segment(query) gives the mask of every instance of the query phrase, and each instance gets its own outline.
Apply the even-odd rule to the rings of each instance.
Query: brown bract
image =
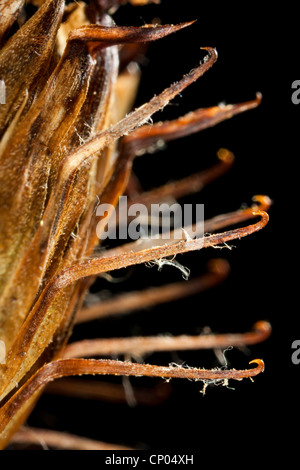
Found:
[[[0,79],[5,82],[6,102],[0,106],[0,338],[6,349],[5,363],[0,365],[0,442],[3,449],[27,417],[46,384],[58,377],[87,374],[104,374],[188,378],[202,381],[236,379],[255,376],[264,369],[263,360],[254,360],[256,367],[243,370],[211,370],[142,364],[101,359],[82,359],[87,356],[113,354],[120,351],[130,353],[181,348],[224,347],[231,344],[252,344],[267,338],[271,327],[262,321],[251,333],[204,338],[175,337],[171,339],[133,338],[128,343],[114,338],[110,343],[78,344],[66,347],[78,312],[77,323],[105,315],[120,313],[192,294],[219,282],[229,270],[221,260],[201,279],[185,286],[167,286],[114,300],[97,308],[80,310],[85,295],[95,276],[140,263],[144,263],[205,247],[216,246],[260,230],[268,221],[267,209],[270,201],[261,195],[253,207],[222,215],[205,222],[205,238],[185,239],[168,243],[164,240],[139,243],[135,242],[94,255],[98,241],[99,220],[94,216],[98,201],[116,206],[119,197],[127,190],[132,204],[137,201],[147,205],[173,197],[178,198],[200,190],[203,186],[229,169],[235,159],[231,153],[223,148],[218,154],[219,160],[212,168],[147,193],[132,192],[133,177],[131,171],[133,159],[157,145],[207,128],[259,104],[260,96],[249,102],[196,110],[176,120],[152,125],[147,124],[151,116],[210,69],[217,59],[217,52],[211,47],[202,48],[206,55],[195,68],[142,106],[130,112],[134,101],[140,74],[138,66],[133,66],[135,45],[151,42],[191,25],[187,23],[176,25],[145,25],[141,27],[117,27],[107,13],[127,1],[103,0],[65,5],[64,0],[52,0],[31,2],[38,7],[36,13],[23,21],[17,32],[11,34],[11,28],[24,12],[24,1],[17,0],[0,5]],[[214,231],[255,218],[249,225],[218,233]],[[131,4],[142,5],[149,1],[131,0]]]

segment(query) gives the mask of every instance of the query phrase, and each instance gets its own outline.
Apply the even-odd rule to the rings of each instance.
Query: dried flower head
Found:
[[[144,51],[145,44],[188,27],[191,23],[175,25],[145,25],[141,27],[117,27],[109,14],[127,0],[95,0],[65,4],[63,0],[30,1],[33,10],[26,9],[24,0],[17,0],[0,4],[0,78],[1,82],[0,127],[0,374],[0,440],[2,449],[12,440],[31,441],[30,432],[17,430],[25,421],[45,386],[56,378],[86,374],[190,378],[208,383],[255,376],[265,368],[261,359],[252,360],[256,367],[243,370],[214,369],[210,370],[175,366],[159,366],[135,362],[90,358],[120,354],[142,357],[146,352],[238,346],[263,341],[270,333],[270,324],[257,322],[252,332],[232,335],[168,336],[101,339],[68,343],[74,324],[187,296],[220,282],[229,270],[224,261],[214,262],[206,275],[200,278],[116,297],[95,305],[82,307],[85,296],[95,277],[140,263],[174,264],[188,277],[188,272],[174,258],[177,254],[221,245],[260,230],[268,223],[269,198],[257,195],[252,206],[205,221],[203,236],[199,233],[192,237],[185,230],[180,239],[142,239],[99,251],[99,237],[107,228],[108,216],[96,217],[99,201],[114,210],[123,194],[127,195],[130,206],[136,203],[149,207],[154,203],[175,200],[197,191],[230,168],[233,162],[233,153],[222,148],[218,153],[218,163],[209,169],[149,192],[140,192],[136,177],[131,172],[134,157],[161,147],[163,143],[195,133],[257,106],[261,97],[245,103],[198,109],[173,121],[151,124],[151,116],[209,70],[217,60],[216,49],[204,47],[205,55],[199,65],[141,107],[131,111],[141,74],[135,59]],[[46,432],[40,435],[51,444],[74,448],[102,448],[101,445],[66,436],[58,438]],[[248,224],[219,233],[220,229],[251,220]],[[133,5],[147,4],[147,0],[130,0]]]

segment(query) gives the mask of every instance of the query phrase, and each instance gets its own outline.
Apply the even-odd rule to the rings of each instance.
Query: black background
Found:
[[[292,435],[298,414],[297,400],[299,367],[291,362],[291,342],[299,338],[297,292],[298,267],[297,212],[298,115],[300,111],[291,101],[291,83],[299,78],[298,63],[297,12],[285,6],[262,10],[261,2],[203,2],[192,0],[163,0],[161,4],[142,8],[122,7],[114,16],[116,24],[138,26],[160,17],[161,23],[175,23],[197,19],[194,25],[151,45],[141,67],[143,75],[136,105],[142,104],[194,67],[204,55],[201,46],[215,46],[219,54],[218,63],[162,112],[153,117],[153,121],[175,118],[199,107],[212,106],[221,102],[234,103],[253,99],[258,90],[264,97],[259,107],[200,133],[169,144],[164,152],[139,158],[134,168],[146,190],[215,164],[217,150],[222,146],[234,152],[236,160],[230,172],[208,186],[201,193],[186,200],[205,204],[205,218],[238,209],[243,204],[251,204],[251,197],[256,194],[267,194],[273,201],[268,225],[263,231],[233,243],[232,251],[208,249],[176,258],[191,270],[191,277],[201,274],[209,258],[224,257],[231,263],[231,274],[223,284],[197,296],[127,316],[76,327],[73,338],[143,335],[164,333],[179,334],[197,334],[207,325],[215,332],[241,332],[249,330],[255,321],[265,319],[271,322],[273,331],[270,339],[245,351],[233,350],[226,354],[229,367],[246,368],[250,359],[263,358],[266,366],[265,372],[253,380],[230,383],[234,390],[223,387],[209,387],[204,398],[200,393],[201,383],[173,380],[171,397],[157,407],[118,405],[93,401],[76,400],[44,395],[29,420],[29,424],[70,432],[100,440],[132,446],[136,448],[195,449],[206,451],[209,446],[219,451],[233,452],[240,446],[250,449],[259,443],[267,447],[283,435]],[[129,271],[129,278],[120,284],[110,284],[102,280],[97,287],[117,292],[181,280],[181,272],[166,266],[162,272],[140,266]],[[210,368],[219,365],[213,352],[197,352],[146,356],[145,362],[162,364],[184,361],[191,366]],[[131,379],[132,386],[153,386],[159,380]]]

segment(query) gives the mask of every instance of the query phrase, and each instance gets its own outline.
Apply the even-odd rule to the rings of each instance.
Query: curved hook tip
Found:
[[[271,333],[272,328],[271,324],[267,321],[263,320],[259,320],[261,321],[257,321],[253,326],[253,329],[256,330],[263,332],[270,333]]]
[[[252,209],[257,210],[266,211],[269,209],[273,202],[268,195],[262,195],[258,194],[260,195],[255,195],[252,197],[252,201],[259,203],[252,206]]]
[[[211,56],[215,56],[215,61],[218,57],[218,53],[216,48],[210,46],[200,47],[201,50],[206,50],[209,54]],[[205,62],[205,58],[207,60],[205,57],[204,60]]]
[[[235,158],[233,153],[229,150],[225,148],[221,148],[217,151],[217,155],[218,159],[227,164],[232,164]]]
[[[263,96],[261,92],[256,92],[256,100],[258,105],[261,103]]]
[[[261,359],[254,359],[249,362],[249,366],[251,364],[256,364],[259,366],[255,369],[259,369],[259,372],[263,372],[265,369],[264,361]]]

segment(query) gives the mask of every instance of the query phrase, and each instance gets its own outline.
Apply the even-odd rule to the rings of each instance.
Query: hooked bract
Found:
[[[173,25],[116,26],[108,12],[127,1],[99,0],[66,4],[63,0],[31,1],[37,10],[27,19],[24,0],[17,0],[0,4],[0,79],[5,83],[5,103],[0,105],[0,339],[6,350],[5,360],[0,366],[0,440],[2,449],[8,444],[27,417],[46,384],[58,377],[88,374],[190,378],[203,381],[237,379],[255,376],[265,368],[261,359],[251,361],[256,367],[243,370],[200,369],[124,362],[107,359],[87,359],[94,356],[153,351],[251,344],[266,339],[271,332],[268,322],[257,322],[252,332],[239,335],[210,335],[205,337],[141,338],[85,341],[67,345],[74,324],[102,316],[140,308],[143,304],[153,305],[200,291],[222,280],[228,271],[225,261],[216,262],[200,279],[154,289],[117,298],[99,305],[82,308],[83,300],[95,276],[132,265],[154,261],[201,248],[216,246],[258,231],[267,224],[270,201],[266,196],[257,196],[252,207],[219,216],[205,222],[205,236],[168,243],[164,240],[138,241],[97,253],[99,221],[94,215],[100,200],[115,207],[121,194],[128,194],[130,203],[139,202],[147,205],[173,197],[178,199],[187,194],[195,192],[230,168],[234,159],[232,153],[222,148],[218,153],[218,162],[209,169],[145,193],[131,192],[133,159],[163,142],[186,136],[212,126],[237,114],[256,107],[262,98],[258,94],[254,100],[237,104],[201,108],[172,121],[148,124],[152,115],[163,108],[175,97],[209,70],[217,59],[217,51],[211,47],[204,47],[205,57],[195,68],[142,106],[131,111],[141,74],[135,60],[146,44],[190,26],[192,22]],[[222,232],[217,230],[255,218],[249,225]],[[131,0],[132,4],[140,5],[150,2]]]

